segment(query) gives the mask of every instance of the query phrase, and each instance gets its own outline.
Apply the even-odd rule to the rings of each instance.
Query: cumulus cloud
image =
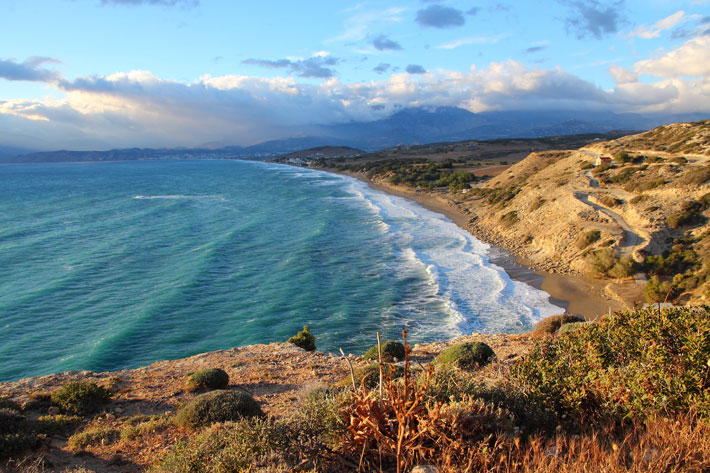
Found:
[[[387,63],[379,63],[375,68],[374,66],[373,71],[379,74],[384,74],[389,69],[391,65]]]
[[[403,49],[401,45],[397,42],[388,38],[386,35],[379,35],[373,39],[372,43],[374,47],[378,50],[382,51],[389,50],[394,50],[394,51]]]
[[[568,30],[573,31],[579,39],[591,36],[597,39],[601,39],[604,35],[617,32],[622,21],[621,12],[623,5],[623,0],[618,0],[609,4],[605,4],[597,0],[559,0],[560,3],[567,6],[570,10],[570,14],[566,20]]]
[[[101,0],[102,5],[114,4],[119,5],[127,5],[131,6],[148,5],[173,6],[180,6],[188,8],[191,8],[199,5],[199,0]]]
[[[50,82],[66,95],[63,99],[23,100],[0,100],[0,133],[10,130],[50,144],[52,148],[147,146],[191,146],[213,141],[246,145],[270,139],[307,133],[317,133],[319,125],[383,118],[404,107],[455,106],[478,112],[492,110],[604,110],[624,112],[662,112],[677,113],[710,111],[710,37],[692,39],[676,49],[636,63],[627,70],[614,65],[609,70],[617,82],[613,90],[605,90],[564,70],[532,68],[513,60],[494,63],[482,68],[472,67],[466,72],[440,70],[425,72],[421,66],[411,65],[406,72],[394,73],[379,80],[345,83],[334,77],[315,83],[300,82],[294,77],[264,78],[238,75],[206,76],[189,83],[164,79],[144,70]],[[379,67],[382,73],[395,70],[383,62]]]
[[[55,59],[47,57],[31,57],[23,62],[19,63],[12,59],[4,60],[0,59],[0,78],[15,81],[24,81],[47,82],[55,81],[61,78],[60,74],[57,71],[39,67],[45,64],[52,63],[56,64],[61,62]]]
[[[418,11],[415,20],[421,27],[429,27],[442,29],[446,28],[459,27],[465,25],[465,20],[462,11],[449,7],[438,5],[430,5],[428,7]]]
[[[710,36],[704,36],[687,41],[680,48],[665,53],[656,58],[652,59],[643,60],[636,63],[634,68],[636,72],[663,78],[673,78],[682,76],[695,77],[704,77],[706,80],[710,75]]]
[[[309,78],[329,78],[334,76],[334,71],[331,67],[336,65],[340,61],[336,58],[328,55],[318,54],[310,58],[293,60],[289,59],[270,60],[250,58],[241,62],[244,64],[275,69],[286,69],[300,77]]]
[[[680,11],[660,20],[649,27],[642,25],[633,30],[627,34],[627,37],[637,37],[645,39],[649,39],[658,37],[662,31],[671,29],[684,20],[685,13],[682,9]]]
[[[422,74],[426,73],[426,71],[424,67],[420,65],[413,64],[409,64],[405,69],[407,73],[412,74]]]

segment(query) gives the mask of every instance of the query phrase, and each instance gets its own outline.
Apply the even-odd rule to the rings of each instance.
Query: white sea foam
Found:
[[[449,307],[449,319],[439,321],[442,334],[450,335],[474,331],[485,332],[513,332],[527,330],[537,321],[547,316],[559,313],[563,310],[550,303],[548,294],[523,282],[512,280],[504,270],[490,261],[491,247],[459,227],[444,215],[426,209],[415,202],[371,189],[367,184],[353,178],[311,170],[299,170],[299,177],[320,176],[323,182],[340,183],[346,192],[356,198],[360,205],[371,212],[382,229],[384,237],[390,239],[395,246],[401,249],[398,267],[392,269],[406,273],[413,271],[425,276],[429,281],[430,294],[419,295],[425,298],[436,297]]]
[[[177,200],[181,199],[194,200],[201,200],[199,199],[226,201],[225,197],[218,195],[186,195],[177,194],[173,195],[139,195],[133,196],[133,199],[143,200],[146,199],[156,199]]]

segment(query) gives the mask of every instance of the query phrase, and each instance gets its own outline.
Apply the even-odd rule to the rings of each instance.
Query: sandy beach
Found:
[[[582,276],[547,272],[531,269],[505,249],[491,244],[491,261],[505,270],[512,279],[524,282],[544,291],[550,295],[550,302],[562,308],[569,314],[580,315],[591,320],[609,312],[613,312],[625,308],[620,302],[605,295],[603,282],[592,280]],[[326,171],[341,174],[345,174],[365,182],[373,189],[412,200],[432,211],[443,214],[461,228],[472,233],[477,238],[481,239],[471,232],[470,216],[463,213],[446,199],[433,194],[374,183],[359,173],[344,173],[330,169]]]

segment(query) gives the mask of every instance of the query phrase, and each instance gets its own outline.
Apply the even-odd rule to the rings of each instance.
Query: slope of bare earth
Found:
[[[79,467],[98,472],[131,472],[144,471],[171,449],[175,442],[190,435],[169,421],[179,406],[197,395],[184,389],[185,381],[191,373],[204,368],[222,367],[229,375],[230,382],[228,389],[244,391],[252,395],[261,405],[267,415],[278,418],[293,415],[305,393],[316,386],[330,386],[348,377],[349,367],[342,357],[316,352],[307,352],[288,343],[273,343],[268,345],[255,345],[201,354],[179,360],[163,361],[137,369],[99,373],[76,371],[0,383],[0,398],[6,397],[26,407],[23,414],[32,420],[48,413],[48,405],[31,406],[38,393],[50,393],[70,381],[79,380],[93,382],[110,388],[114,394],[111,402],[103,412],[91,418],[86,418],[78,430],[100,428],[115,434],[84,448],[72,449],[68,444],[66,436],[47,436],[38,447],[7,462],[0,461],[0,472],[14,472],[21,457],[26,465],[40,457],[49,471],[61,472]],[[482,341],[492,346],[498,360],[475,374],[481,382],[493,382],[505,367],[527,350],[532,340],[531,335],[488,335],[474,334],[446,342],[414,345],[412,356],[415,363],[425,365],[438,353],[452,344],[470,341]],[[147,436],[128,437],[120,434],[130,427],[138,415],[157,415],[168,420],[161,428]],[[349,355],[355,369],[366,364],[360,357]]]
[[[467,194],[454,196],[458,206],[473,214],[473,231],[521,256],[533,266],[565,272],[589,272],[590,254],[608,248],[616,258],[627,256],[640,263],[649,255],[660,255],[674,250],[693,249],[697,261],[683,268],[696,276],[705,274],[709,266],[705,260],[709,211],[701,198],[710,192],[710,120],[676,124],[606,142],[591,144],[575,151],[537,152]],[[639,273],[633,282],[630,278],[626,285],[611,283],[606,289],[627,301],[638,300],[645,275]],[[694,282],[695,287],[679,287],[679,291],[686,290],[685,300],[706,301],[708,284],[703,277]],[[594,166],[599,156],[615,156],[612,166]],[[599,232],[596,240],[586,245],[583,236],[593,231]],[[680,244],[688,248],[676,248]]]

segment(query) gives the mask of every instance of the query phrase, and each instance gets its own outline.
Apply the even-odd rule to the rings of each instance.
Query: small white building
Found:
[[[608,156],[603,156],[601,155],[597,157],[595,164],[595,166],[606,165],[611,165],[612,163],[612,158]]]

